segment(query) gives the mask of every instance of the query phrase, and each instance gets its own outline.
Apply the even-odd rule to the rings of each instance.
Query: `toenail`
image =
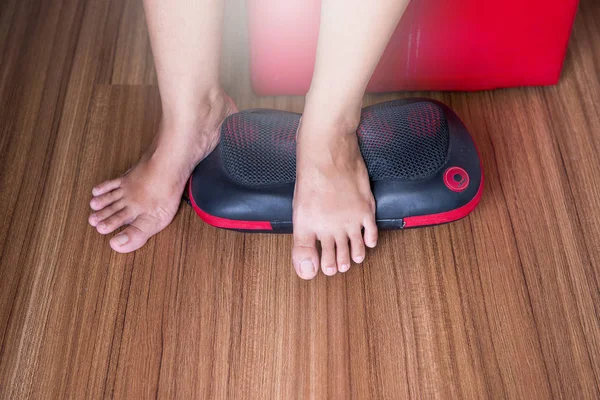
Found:
[[[128,242],[129,239],[127,235],[123,234],[122,234],[115,236],[115,238],[114,239],[117,244],[122,245]]]
[[[300,265],[300,269],[301,273],[306,274],[310,273],[314,273],[314,267],[313,263],[309,260],[303,260]]]
[[[97,225],[97,229],[104,230],[107,228],[107,227],[105,223],[101,223]]]
[[[364,256],[359,256],[357,257],[353,260],[357,263],[359,263],[359,264],[363,262],[364,258]]]
[[[345,272],[349,269],[349,265],[348,264],[344,264],[340,266],[340,270],[341,272]]]
[[[336,271],[335,267],[327,267],[326,270],[327,273],[330,274],[334,274]]]

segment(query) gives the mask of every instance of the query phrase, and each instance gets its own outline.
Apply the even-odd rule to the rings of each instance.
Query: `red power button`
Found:
[[[451,190],[455,192],[461,192],[467,189],[470,181],[469,176],[465,170],[459,167],[450,167],[445,171],[444,176],[444,182],[447,187]]]

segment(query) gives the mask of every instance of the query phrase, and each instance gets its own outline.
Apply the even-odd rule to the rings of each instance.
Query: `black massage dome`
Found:
[[[364,108],[357,132],[360,148],[368,170],[377,207],[377,222],[381,229],[396,229],[445,223],[464,217],[474,209],[480,199],[482,184],[482,173],[478,154],[471,137],[458,117],[446,106],[436,101],[424,99],[411,99],[387,102]],[[272,110],[248,110],[230,116],[222,123],[220,145],[194,170],[189,183],[189,200],[201,219],[217,227],[248,231],[292,232],[292,201],[296,170],[295,139],[301,116],[294,113]]]

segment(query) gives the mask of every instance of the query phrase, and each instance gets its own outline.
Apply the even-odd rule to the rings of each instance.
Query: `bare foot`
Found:
[[[220,90],[214,90],[207,96],[204,102],[189,113],[180,115],[173,121],[162,120],[153,143],[135,166],[119,178],[101,183],[92,189],[93,198],[90,202],[90,206],[94,211],[89,217],[89,222],[100,234],[109,234],[123,226],[129,226],[110,240],[110,245],[116,252],[125,253],[139,249],[147,240],[170,224],[178,209],[186,182],[195,166],[214,149],[218,141],[220,125],[227,116],[237,111],[234,102]]]
[[[305,114],[301,122],[297,143],[297,177],[293,207],[294,245],[292,256],[294,266],[299,276],[304,279],[313,279],[320,268],[328,276],[334,275],[337,271],[346,272],[350,268],[352,259],[355,263],[361,263],[365,257],[365,244],[369,247],[375,247],[377,240],[377,229],[375,221],[375,204],[366,167],[359,149],[356,133],[358,118],[350,124],[340,124],[320,118],[312,118]],[[321,256],[319,260],[316,243],[317,239],[321,244]]]

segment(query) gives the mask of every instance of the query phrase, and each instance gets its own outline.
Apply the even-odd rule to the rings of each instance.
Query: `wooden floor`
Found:
[[[427,229],[383,233],[377,249],[369,253],[364,266],[328,279],[322,276],[308,283],[297,278],[290,265],[290,236],[247,235],[217,230],[202,223],[185,204],[171,225],[136,254],[114,254],[105,239],[86,223],[92,185],[125,171],[140,154],[156,129],[160,103],[140,0],[4,0],[0,8],[0,398],[143,398],[152,397],[258,399],[329,398],[600,398],[600,3],[596,0],[582,0],[562,80],[558,86],[475,93],[426,93],[451,105],[470,128],[481,151],[486,173],[485,193],[479,208],[469,217],[454,224]],[[223,64],[224,86],[241,108],[266,107],[302,111],[302,98],[255,97],[250,90],[244,21],[239,3],[229,5]],[[367,104],[413,94],[367,96]]]

